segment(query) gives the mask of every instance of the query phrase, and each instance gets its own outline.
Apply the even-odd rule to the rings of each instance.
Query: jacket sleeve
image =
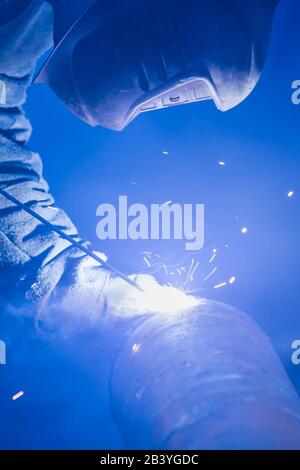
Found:
[[[41,309],[44,304],[59,305],[60,310],[70,314],[70,307],[74,316],[86,314],[90,320],[97,317],[102,307],[101,294],[108,279],[108,273],[52,231],[37,220],[0,195],[0,300],[6,305],[17,306],[22,313],[36,316],[36,311],[32,305],[32,301],[38,305],[37,310]],[[52,10],[48,4],[40,0],[33,0],[21,14],[0,28],[0,186],[33,210],[79,241],[80,237],[70,218],[60,209],[55,206],[55,202],[43,177],[41,157],[27,146],[31,132],[31,127],[22,107],[26,99],[27,89],[31,82],[37,60],[52,45]]]

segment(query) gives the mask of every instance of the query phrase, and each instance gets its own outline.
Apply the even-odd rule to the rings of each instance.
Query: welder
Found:
[[[23,109],[28,88],[33,81],[47,83],[73,113],[93,126],[100,125],[120,131],[141,113],[211,99],[221,111],[226,111],[242,102],[253,91],[263,69],[277,0],[129,0],[48,0],[0,0],[0,190],[0,227],[1,339],[8,344],[8,364],[4,374],[8,388],[18,384],[21,369],[24,383],[32,385],[32,393],[37,401],[34,414],[15,429],[14,445],[20,448],[95,447],[115,446],[113,431],[110,444],[103,437],[111,423],[116,422],[125,444],[132,448],[297,448],[300,441],[300,408],[298,398],[268,341],[248,317],[224,305],[189,297],[171,288],[166,288],[147,276],[129,278],[145,291],[140,292],[105,267],[105,255],[97,254],[103,265],[88,255],[89,245],[81,240],[74,225],[66,214],[56,207],[43,176],[41,158],[27,147],[32,129]],[[76,439],[76,428],[58,433],[58,429],[65,430],[74,419],[74,407],[67,413],[71,390],[63,375],[53,371],[54,356],[59,363],[72,363],[71,370],[78,380],[77,369],[84,369],[101,390],[105,418],[94,425],[101,431]],[[51,403],[53,408],[52,419],[46,418],[46,427],[41,426],[39,415]],[[16,414],[5,400],[1,405],[4,422]],[[152,298],[168,300],[168,315],[152,302]],[[13,446],[4,426],[1,430],[0,446]],[[41,70],[36,70],[37,60],[49,50],[48,57]],[[91,417],[78,419],[80,423],[92,423],[93,409],[84,412]],[[41,394],[41,375],[51,383],[51,393],[45,384]],[[247,347],[255,339],[258,348],[250,353]],[[67,396],[59,396],[58,391],[67,390]]]

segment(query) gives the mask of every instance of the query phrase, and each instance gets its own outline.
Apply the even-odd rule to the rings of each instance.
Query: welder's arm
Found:
[[[133,289],[122,280],[113,277],[96,262],[72,246],[49,228],[2,196],[0,194],[0,296],[6,305],[10,302],[18,312],[26,314],[59,331],[65,330],[80,331],[96,324],[104,310],[115,311],[117,315],[126,317],[125,307],[120,312],[120,305],[128,304],[127,298],[131,299]],[[22,107],[26,100],[27,92],[39,57],[52,46],[52,10],[48,3],[41,0],[25,1],[29,4],[16,19],[3,27],[3,17],[0,23],[0,45],[6,45],[0,48],[0,187],[67,234],[80,241],[77,231],[71,220],[61,209],[57,208],[43,175],[41,157],[27,146],[31,133],[31,127]],[[136,314],[143,313],[143,306],[140,302]]]
[[[33,0],[20,16],[0,28],[0,186],[49,221],[79,240],[76,228],[66,214],[56,207],[42,174],[42,163],[39,155],[30,150],[27,145],[31,132],[31,127],[22,107],[26,99],[27,89],[31,82],[38,58],[52,45],[52,12],[50,6],[40,0]],[[65,306],[72,301],[72,294],[77,298],[73,305],[82,313],[88,310],[99,313],[101,305],[101,294],[109,274],[97,266],[53,232],[31,216],[0,195],[0,295],[6,302],[11,301],[15,306],[18,299],[21,309],[32,308],[31,301],[35,301],[45,303],[55,292],[60,299],[52,300],[52,303],[64,301]],[[80,298],[85,305],[80,305]]]

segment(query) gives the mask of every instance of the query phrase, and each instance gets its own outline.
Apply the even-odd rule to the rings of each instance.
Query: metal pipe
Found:
[[[300,449],[300,401],[269,340],[257,325],[246,315],[229,306],[215,302],[205,301],[196,309],[180,314],[151,316],[131,334],[121,349],[115,362],[111,384],[111,394],[114,415],[128,449],[209,449]]]

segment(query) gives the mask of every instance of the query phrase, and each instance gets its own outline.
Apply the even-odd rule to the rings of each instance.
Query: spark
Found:
[[[171,205],[172,204],[172,200],[170,200],[166,202],[162,205],[164,206]]]
[[[225,161],[220,161],[218,162],[219,166],[225,166],[226,165]]]
[[[19,392],[12,397],[12,400],[15,401],[19,399],[23,396],[24,396],[24,391],[21,391]]]
[[[197,262],[193,269],[192,269],[190,273],[187,277],[184,283],[181,288],[182,289],[183,289],[187,286],[189,282],[193,280],[193,277],[195,273],[198,268],[200,263],[198,262]]]
[[[194,265],[195,259],[193,258],[191,262],[191,264],[189,270],[187,274],[187,278],[189,276],[191,271],[192,271]]]
[[[218,267],[215,267],[203,280],[203,282],[206,282],[209,278],[213,276],[213,274],[217,271]]]
[[[131,181],[130,184],[134,186],[138,186],[138,185],[135,181]]]
[[[246,227],[242,227],[241,230],[242,235],[243,234],[247,234],[248,232],[248,228]]]
[[[289,197],[287,198],[292,198],[294,195],[294,191],[289,191],[287,195]]]
[[[150,262],[149,261],[146,257],[145,255],[144,258],[143,258],[147,266],[150,268],[152,267]]]
[[[139,352],[141,348],[141,344],[134,344],[132,348],[132,352],[134,353],[138,353]]]
[[[217,251],[215,248],[213,251],[213,254],[209,262],[211,265],[217,255]]]
[[[229,284],[232,285],[235,283],[236,279],[236,277],[234,276],[232,276],[229,281]]]
[[[214,289],[219,289],[224,287],[228,284],[225,282],[218,284],[214,286]]]
[[[162,155],[169,156],[169,152],[167,151],[163,151],[162,153],[164,154]]]
[[[163,267],[167,275],[169,275],[169,272],[165,264],[163,262]]]

